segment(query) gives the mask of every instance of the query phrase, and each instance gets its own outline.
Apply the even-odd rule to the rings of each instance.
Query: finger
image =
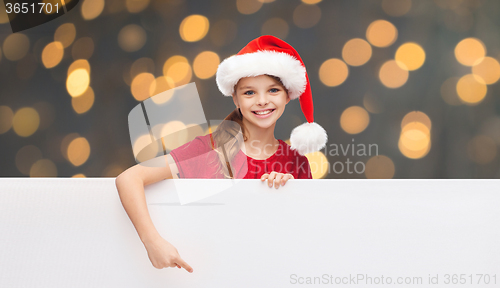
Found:
[[[189,265],[182,259],[179,259],[177,262],[177,264],[184,268],[187,271],[191,273],[193,272],[193,268]]]
[[[271,172],[268,178],[268,186],[271,187],[273,186],[273,182],[276,176],[277,172],[273,172],[275,171]]]
[[[276,176],[274,183],[275,183],[274,185],[277,190],[281,184],[281,181],[284,175],[285,174],[280,173],[279,172]]]
[[[261,177],[261,181],[265,181],[265,179],[270,175],[267,173],[263,174]]]
[[[282,186],[284,186],[289,179],[293,179],[293,175],[289,174],[285,174],[285,175],[282,179]]]

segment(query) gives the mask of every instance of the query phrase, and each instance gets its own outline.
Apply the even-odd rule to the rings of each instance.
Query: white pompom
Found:
[[[291,145],[291,149],[295,150],[301,155],[305,155],[305,154],[318,151],[325,147],[327,140],[327,134],[323,127],[318,124],[314,122],[308,123],[306,122],[294,128],[291,133],[290,139]]]

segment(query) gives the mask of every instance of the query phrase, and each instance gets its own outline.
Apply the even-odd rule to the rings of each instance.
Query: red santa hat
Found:
[[[312,94],[308,77],[305,66],[297,51],[290,45],[281,39],[269,35],[265,35],[255,39],[250,42],[236,54],[224,60],[218,67],[216,75],[216,82],[219,89],[225,96],[231,96],[234,92],[234,87],[241,78],[258,76],[265,74],[279,77],[289,93],[289,97],[293,100],[299,98],[301,109],[307,121],[293,129],[290,137],[291,149],[295,150],[302,155],[320,150],[326,145],[327,139],[326,131],[318,124],[314,122]]]

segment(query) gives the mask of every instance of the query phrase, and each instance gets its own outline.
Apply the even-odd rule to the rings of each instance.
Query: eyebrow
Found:
[[[242,86],[244,87],[239,87],[238,90],[250,89],[254,89],[254,87],[252,86]],[[270,85],[269,84],[268,88],[275,86],[282,87],[279,84],[275,83]]]

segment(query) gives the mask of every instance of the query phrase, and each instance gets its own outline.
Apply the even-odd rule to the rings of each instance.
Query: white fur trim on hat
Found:
[[[291,100],[298,98],[305,91],[307,82],[306,75],[306,70],[299,60],[287,53],[268,50],[261,50],[256,52],[239,55],[234,55],[224,60],[219,66],[216,75],[216,82],[219,89],[225,96],[232,96],[234,87],[241,78],[258,76],[265,74],[276,76],[280,78],[284,86],[288,89]]]
[[[299,154],[304,155],[308,153],[315,152],[320,150],[325,147],[327,140],[327,134],[323,127],[315,122],[308,123],[306,122],[294,128],[291,133],[290,140],[291,145],[291,149],[296,150]]]

